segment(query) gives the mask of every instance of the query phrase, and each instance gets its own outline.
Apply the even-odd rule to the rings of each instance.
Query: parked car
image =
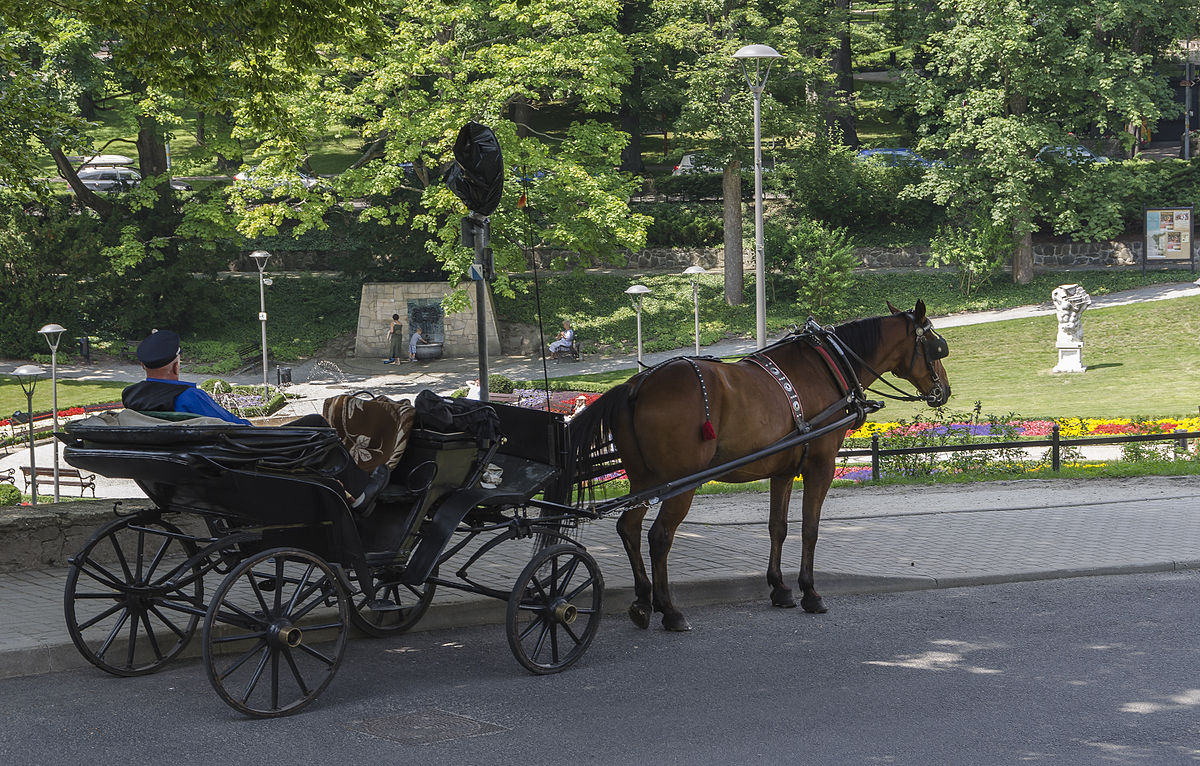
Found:
[[[686,154],[681,157],[680,163],[675,166],[671,175],[677,176],[695,173],[717,173],[722,172],[722,168],[716,166],[709,158],[702,154]]]
[[[85,187],[92,191],[107,192],[127,191],[139,185],[143,179],[138,171],[127,167],[103,167],[87,166],[78,171],[78,176]],[[183,191],[189,191],[193,188],[185,182],[171,179],[169,183],[172,189]]]
[[[856,161],[878,161],[883,163],[888,167],[904,167],[911,166],[930,167],[934,164],[907,148],[877,148],[861,150],[856,154]]]
[[[1077,165],[1095,163],[1100,164],[1111,162],[1108,157],[1095,154],[1083,145],[1073,144],[1074,145],[1056,146],[1047,145],[1041,148],[1037,155],[1037,161],[1062,161],[1072,165]]]

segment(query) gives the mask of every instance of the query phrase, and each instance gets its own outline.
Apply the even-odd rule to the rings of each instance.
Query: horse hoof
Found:
[[[797,605],[790,588],[772,588],[771,597],[771,602],[773,606],[783,608],[795,608]]]
[[[678,632],[686,632],[691,630],[691,626],[681,614],[675,615],[664,615],[663,620],[663,626],[667,631]]]
[[[649,627],[651,614],[649,609],[644,604],[634,603],[629,608],[628,613],[630,618],[636,626],[642,629],[646,629]]]
[[[804,596],[801,600],[801,605],[805,612],[810,613],[826,613],[828,610],[822,598],[818,596]]]

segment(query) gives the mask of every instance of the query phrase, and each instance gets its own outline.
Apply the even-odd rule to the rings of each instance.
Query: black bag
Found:
[[[431,390],[427,389],[420,392],[414,402],[416,412],[415,427],[444,432],[465,432],[483,441],[496,441],[500,434],[500,424],[498,415],[492,407],[485,403],[467,399],[443,398]]]
[[[502,196],[504,169],[499,141],[491,129],[477,122],[469,122],[459,132],[454,148],[455,161],[446,172],[444,178],[446,184],[470,210],[484,216],[490,215],[498,206]]]

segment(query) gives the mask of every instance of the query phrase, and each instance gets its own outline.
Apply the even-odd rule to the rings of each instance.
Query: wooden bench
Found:
[[[11,468],[0,470],[0,482],[7,482],[15,485],[15,469]]]
[[[60,467],[58,470],[60,486],[72,486],[80,488],[80,497],[84,497],[84,491],[90,489],[95,498],[95,474],[83,475],[78,469],[67,467]],[[24,480],[26,493],[30,492],[31,484],[35,481],[38,486],[48,485],[52,489],[54,485],[54,469],[50,467],[36,467],[36,475],[31,478],[33,471],[29,466],[21,466]]]

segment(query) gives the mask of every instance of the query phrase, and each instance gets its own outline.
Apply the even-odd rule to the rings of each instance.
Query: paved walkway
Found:
[[[942,487],[864,487],[832,491],[828,500],[817,553],[818,587],[836,610],[839,595],[1107,573],[1156,571],[1200,567],[1200,480],[1196,477],[1154,477],[1146,479],[1079,482],[1029,481]],[[762,494],[701,497],[677,536],[671,560],[674,591],[680,607],[753,599],[766,605],[765,565],[769,542],[765,520],[768,499]],[[63,569],[0,573],[0,677],[35,674],[87,666],[69,641],[62,612]],[[353,359],[304,363],[292,372],[304,397],[291,407],[294,412],[314,411],[329,393],[367,389],[407,397],[426,387],[445,392],[462,387],[477,374],[473,363],[445,359],[423,365],[384,366],[380,360]],[[600,563],[607,582],[607,610],[621,614],[631,599],[631,577],[611,519],[584,525],[582,540]],[[503,603],[441,592],[418,629],[503,621]],[[506,587],[530,558],[528,543],[513,542],[494,551],[487,564],[496,585]],[[1097,305],[1200,294],[1199,286],[1183,283],[1097,298]],[[548,362],[551,376],[631,367],[629,358],[589,357],[580,363]],[[100,367],[63,367],[63,377],[137,381],[140,370],[129,364]],[[491,371],[524,379],[540,377],[541,365],[524,358],[505,358],[494,361]],[[1053,312],[1049,306],[1033,306],[985,317],[975,315],[934,320],[938,327]],[[799,531],[797,523],[785,548],[784,568],[793,580],[799,563]],[[722,355],[752,351],[752,342],[740,341],[705,347],[703,352]],[[99,494],[131,498],[127,486],[105,485]],[[27,456],[19,453],[0,462],[0,468],[22,463]],[[51,465],[48,444],[38,456],[39,465]],[[671,352],[646,356],[650,364],[676,354]]]

